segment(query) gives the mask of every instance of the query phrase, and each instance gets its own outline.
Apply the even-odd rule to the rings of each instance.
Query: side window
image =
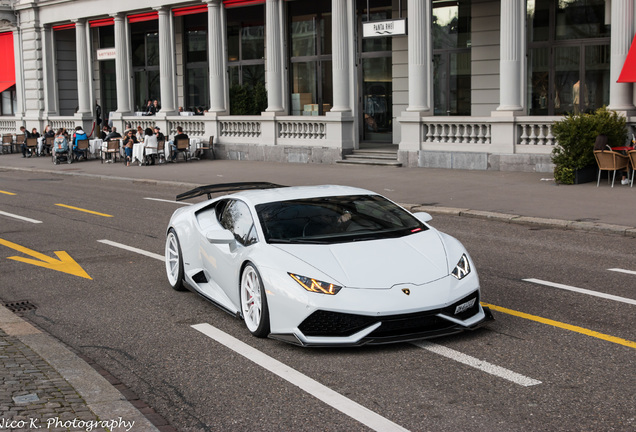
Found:
[[[258,241],[254,224],[251,214],[247,205],[241,201],[232,200],[228,202],[228,203],[223,211],[220,222],[223,227],[233,233],[237,241],[246,246],[248,246]]]

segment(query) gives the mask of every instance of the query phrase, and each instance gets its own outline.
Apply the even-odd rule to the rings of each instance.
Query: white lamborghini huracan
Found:
[[[175,211],[169,223],[165,249],[166,272],[170,285],[177,290],[192,289],[228,312],[244,320],[249,332],[258,337],[268,337],[304,346],[349,346],[407,341],[450,334],[479,327],[492,318],[490,311],[481,306],[479,280],[470,256],[460,242],[427,224],[432,219],[428,213],[411,213],[384,197],[367,190],[341,186],[286,187],[267,183],[235,183],[200,187],[178,196],[177,201],[208,194],[208,200]],[[211,199],[212,193],[234,192]]]

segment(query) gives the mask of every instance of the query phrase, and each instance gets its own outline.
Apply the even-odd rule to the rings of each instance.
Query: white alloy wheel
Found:
[[[165,251],[165,263],[168,280],[173,289],[180,291],[186,290],[183,284],[183,260],[180,245],[176,233],[172,227],[168,233],[166,240]]]
[[[251,333],[257,337],[266,337],[269,333],[269,315],[266,296],[262,281],[258,272],[252,264],[247,264],[242,273],[240,288],[241,310],[246,326]]]

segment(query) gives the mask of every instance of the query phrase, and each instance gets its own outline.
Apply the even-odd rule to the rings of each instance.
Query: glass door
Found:
[[[392,57],[377,57],[375,58],[362,58],[362,64],[363,76],[362,80],[363,122],[363,132],[362,137],[363,141],[388,142],[392,142]]]

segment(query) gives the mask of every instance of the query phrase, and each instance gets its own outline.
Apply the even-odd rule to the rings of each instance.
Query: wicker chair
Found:
[[[184,160],[187,162],[189,158],[190,146],[189,140],[188,138],[184,138],[182,139],[178,139],[175,144],[176,146],[176,152],[178,152],[183,153],[184,157]],[[176,157],[175,155],[175,159],[176,161]]]
[[[636,172],[636,150],[632,150],[628,152],[628,157],[630,158],[632,173],[631,171],[631,176],[630,187],[633,187],[635,174]]]
[[[29,154],[34,156],[37,155],[37,147],[38,143],[37,142],[37,138],[26,138],[25,144],[26,144],[27,151]]]
[[[597,188],[599,185],[602,171],[608,171],[608,184],[609,182],[609,172],[613,171],[611,186],[613,187],[616,174],[616,171],[621,170],[628,170],[629,164],[629,157],[615,151],[603,150],[597,150],[593,152],[598,165],[599,171],[597,182]]]
[[[10,134],[4,134],[2,137],[2,153],[13,153],[13,136]]]

